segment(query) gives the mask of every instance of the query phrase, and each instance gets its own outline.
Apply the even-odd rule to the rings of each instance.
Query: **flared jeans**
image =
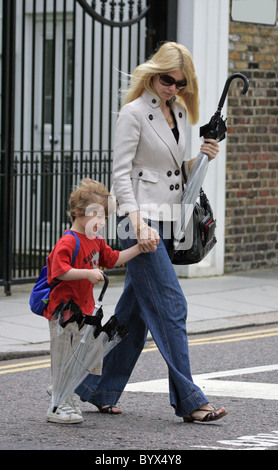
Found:
[[[153,339],[167,364],[169,381],[170,403],[175,410],[175,414],[181,417],[197,409],[209,401],[192,379],[190,365],[186,327],[187,303],[167,251],[171,240],[163,238],[162,224],[159,225],[160,240],[156,252],[142,253],[128,262],[124,289],[115,310],[115,314],[118,320],[125,325],[129,333],[104,359],[102,375],[98,376],[90,374],[76,390],[79,396],[95,405],[116,405],[127,383],[138,358],[145,344],[148,330],[150,330]],[[125,237],[120,240],[123,250],[137,243],[136,237]],[[119,219],[120,225],[123,219]]]

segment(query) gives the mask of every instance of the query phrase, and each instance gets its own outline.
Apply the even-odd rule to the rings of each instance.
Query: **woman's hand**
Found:
[[[145,253],[149,252],[156,251],[159,241],[160,237],[157,231],[154,229],[146,225],[145,227],[141,229],[137,236],[138,244],[141,252]]]
[[[219,151],[219,146],[217,141],[213,139],[205,139],[200,149],[202,153],[208,155],[209,159],[210,160],[214,159],[217,155]]]

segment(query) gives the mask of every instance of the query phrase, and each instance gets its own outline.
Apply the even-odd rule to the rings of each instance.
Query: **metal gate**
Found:
[[[110,189],[111,183],[111,168],[114,127],[121,102],[121,92],[127,87],[130,73],[149,53],[159,39],[167,39],[166,28],[156,26],[157,16],[163,14],[166,19],[168,1],[130,0],[126,1],[44,0],[0,0],[2,15],[2,72],[0,192],[3,228],[0,237],[0,281],[9,295],[12,283],[33,281],[37,276],[49,252],[69,224],[66,213],[68,198],[73,186],[86,176],[102,182]],[[104,235],[111,246],[118,247],[113,216],[109,221]],[[158,2],[161,9],[158,15],[157,11]]]

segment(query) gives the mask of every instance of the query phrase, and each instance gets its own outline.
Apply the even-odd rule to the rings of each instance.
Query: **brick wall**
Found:
[[[229,88],[228,109],[227,159],[226,172],[226,217],[225,240],[225,272],[240,270],[244,270],[278,265],[278,73],[278,27],[236,22],[230,20],[229,50],[229,73],[240,72],[246,75],[250,81],[250,87],[247,95],[241,96],[242,81],[234,80]]]

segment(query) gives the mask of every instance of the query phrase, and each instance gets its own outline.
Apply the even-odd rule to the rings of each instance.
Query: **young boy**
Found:
[[[137,255],[141,252],[139,244],[120,252],[108,246],[98,232],[104,225],[108,216],[114,209],[114,204],[111,196],[104,185],[90,179],[84,179],[71,195],[69,201],[70,209],[69,213],[72,223],[71,231],[75,232],[80,241],[80,247],[75,262],[71,265],[76,243],[75,237],[71,235],[61,237],[47,258],[48,285],[61,280],[51,292],[48,305],[44,312],[44,316],[49,319],[50,335],[52,344],[56,334],[53,330],[53,313],[58,305],[72,299],[80,308],[83,314],[91,315],[94,309],[93,285],[98,283],[104,279],[100,267],[110,268],[122,265]],[[77,403],[77,398],[74,394],[58,407],[55,414],[50,407],[47,413],[47,421],[61,423],[77,423],[83,421],[80,409]],[[157,250],[155,240],[153,246],[153,251]],[[52,361],[54,352],[51,348],[51,355]]]

